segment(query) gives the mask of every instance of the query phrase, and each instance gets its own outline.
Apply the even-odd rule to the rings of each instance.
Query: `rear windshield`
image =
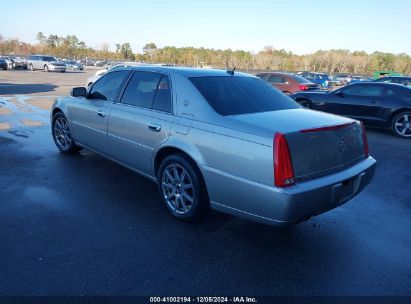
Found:
[[[258,78],[247,77],[217,76],[209,77],[194,77],[190,79],[195,86],[205,98],[214,110],[221,115],[235,115],[251,113],[274,111],[286,109],[290,109],[299,108],[300,106],[290,98],[274,88],[266,82]]]
[[[310,83],[312,82],[303,77],[297,75],[293,75],[290,77],[292,77],[299,83]]]

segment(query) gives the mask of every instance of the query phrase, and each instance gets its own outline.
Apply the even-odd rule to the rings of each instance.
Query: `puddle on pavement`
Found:
[[[0,130],[9,130],[11,127],[12,126],[8,123],[2,122],[0,122]]]
[[[31,133],[27,134],[24,130],[19,130],[22,128],[37,128],[49,124],[49,117],[50,109],[54,100],[58,96],[41,96],[19,95],[13,96],[4,96],[0,97],[0,131],[8,131],[12,134],[19,137],[28,137]],[[7,119],[3,118],[7,117]]]
[[[33,131],[23,130],[11,130],[13,131],[8,131],[9,133],[14,135],[18,137],[28,138],[29,136],[33,134]]]
[[[0,106],[0,115],[11,115],[12,113],[13,112],[9,109],[5,107]]]
[[[29,187],[24,190],[24,196],[31,201],[36,203],[40,203],[44,205],[47,205],[55,207],[61,207],[61,201],[58,196],[58,194],[54,191],[48,188],[40,186],[36,186],[38,187]]]
[[[27,101],[29,104],[38,108],[45,110],[50,110],[52,106],[55,99],[55,97],[45,97],[37,98],[39,97],[34,97]]]
[[[38,127],[43,125],[43,123],[39,121],[30,120],[26,119],[21,120],[22,123],[27,126]]]

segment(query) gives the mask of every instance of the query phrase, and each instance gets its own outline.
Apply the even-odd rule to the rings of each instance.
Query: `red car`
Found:
[[[319,84],[315,84],[304,78],[298,75],[290,73],[278,72],[263,72],[265,73],[260,73],[256,75],[258,77],[266,81],[275,87],[279,90],[286,94],[291,94],[302,91],[315,90],[320,90],[321,88]]]

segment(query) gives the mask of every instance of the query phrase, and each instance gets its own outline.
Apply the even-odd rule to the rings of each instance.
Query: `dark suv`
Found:
[[[286,94],[292,94],[300,91],[315,90],[320,89],[320,85],[313,83],[306,79],[302,77],[295,74],[290,73],[278,72],[263,72],[265,73],[260,73],[256,75],[258,77],[266,81],[281,91]]]

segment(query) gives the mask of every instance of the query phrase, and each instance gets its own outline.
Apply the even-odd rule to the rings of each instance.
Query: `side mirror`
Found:
[[[86,88],[82,87],[74,87],[76,88],[72,88],[70,92],[70,95],[74,97],[86,97],[87,93],[87,92]]]

